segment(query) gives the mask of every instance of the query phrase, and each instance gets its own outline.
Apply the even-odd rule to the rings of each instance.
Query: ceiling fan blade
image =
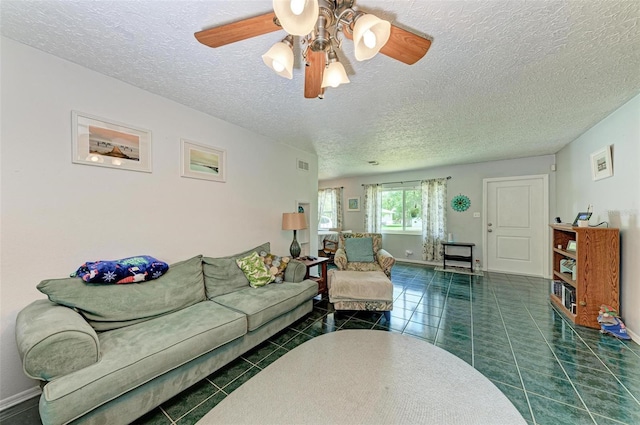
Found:
[[[207,46],[215,48],[246,39],[265,34],[282,29],[282,28],[274,23],[275,13],[271,12],[266,14],[208,29],[197,32],[194,35],[199,42]]]
[[[304,98],[316,98],[324,93],[324,89],[321,87],[322,83],[323,75],[326,63],[326,57],[325,52],[315,52],[309,49],[307,53],[307,60],[308,64],[305,68],[305,81]]]
[[[411,65],[415,63],[423,57],[424,57],[431,45],[431,40],[400,28],[392,25],[389,39],[379,52],[406,64]]]
[[[411,65],[415,63],[423,57],[424,57],[431,45],[431,40],[408,31],[392,25],[389,39],[385,45],[381,48],[380,53],[381,53],[406,64]],[[354,35],[348,30],[342,32],[346,37],[352,40]]]

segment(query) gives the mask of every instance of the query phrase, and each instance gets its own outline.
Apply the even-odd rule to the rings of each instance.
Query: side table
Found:
[[[469,262],[470,271],[473,272],[473,247],[476,245],[473,243],[451,242],[447,242],[442,244],[444,253],[443,258],[443,269],[446,269],[446,261],[448,260],[465,262]],[[457,255],[447,254],[447,246],[461,247],[465,247],[469,248],[469,256],[461,255]]]
[[[318,294],[326,295],[328,293],[327,288],[327,264],[330,258],[324,257],[319,257],[314,260],[305,259],[301,258],[294,259],[301,262],[305,264],[307,269],[306,272],[305,279],[315,280],[318,284]],[[310,268],[315,266],[319,266],[320,276],[310,276]]]

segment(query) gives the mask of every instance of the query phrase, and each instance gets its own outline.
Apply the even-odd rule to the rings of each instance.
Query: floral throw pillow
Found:
[[[283,282],[284,278],[284,274],[287,266],[290,260],[289,256],[282,257],[269,253],[264,252],[266,251],[261,251],[259,254],[270,273],[274,278],[273,282],[278,283]]]
[[[115,260],[104,260],[93,262],[87,262],[78,268],[76,272],[72,273],[70,277],[79,277],[84,281],[88,283],[120,284],[135,283],[147,281],[159,278],[169,269],[169,265],[150,256],[144,255]]]
[[[251,287],[258,288],[266,285],[272,282],[274,278],[262,259],[256,252],[254,252],[246,257],[235,260],[237,264],[249,281]]]

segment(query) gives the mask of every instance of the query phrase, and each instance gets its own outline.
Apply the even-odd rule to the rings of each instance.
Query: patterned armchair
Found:
[[[391,269],[395,262],[395,258],[382,248],[382,235],[379,233],[340,233],[337,251],[335,253],[334,262],[339,270],[360,271],[383,271],[390,279],[391,275]],[[374,262],[349,262],[347,254],[345,250],[345,238],[372,238],[374,257]]]

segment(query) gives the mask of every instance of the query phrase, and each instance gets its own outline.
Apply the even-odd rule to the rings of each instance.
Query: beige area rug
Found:
[[[479,372],[461,359],[425,341],[392,332],[369,330],[343,330],[319,336],[293,349],[233,392],[199,421],[197,425],[220,424],[375,424],[527,424],[516,408],[496,386]]]
[[[484,276],[484,272],[480,270],[481,271],[476,271],[472,272],[469,268],[458,267],[454,266],[449,266],[445,269],[441,266],[437,266],[433,269],[436,271],[445,272],[449,272],[459,274],[461,274],[479,276]]]

